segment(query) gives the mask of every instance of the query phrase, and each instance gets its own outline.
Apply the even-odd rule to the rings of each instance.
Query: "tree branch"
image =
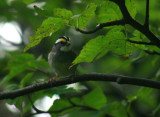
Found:
[[[125,19],[126,24],[129,24],[133,27],[138,30],[142,33],[153,43],[155,43],[153,44],[160,48],[160,39],[159,39],[147,28],[139,23],[131,17],[125,5],[125,0],[111,0],[114,2],[118,5],[123,15],[124,21]]]
[[[155,45],[153,43],[149,42],[138,41],[134,41],[129,39],[127,41],[131,42],[132,43],[144,45]]]
[[[135,41],[128,39],[127,41],[131,42],[132,43],[143,45],[155,45],[153,43],[149,42]],[[151,55],[160,55],[160,53],[155,51],[144,50],[145,52]]]
[[[153,51],[145,50],[145,52],[151,55],[160,55],[160,53],[159,53],[155,51]]]
[[[112,22],[101,23],[96,26],[96,28],[90,31],[85,31],[81,29],[77,28],[75,29],[78,31],[85,34],[90,34],[96,32],[104,27],[112,26],[117,25],[125,25],[124,19],[120,19],[122,20],[110,21]]]
[[[160,89],[160,83],[159,81],[155,81],[146,79],[138,78],[131,77],[118,75],[113,75],[101,74],[95,73],[97,74],[85,74],[73,76],[68,77],[55,80],[54,80],[51,82],[45,82],[34,84],[30,86],[24,87],[26,88],[19,89],[12,91],[4,92],[0,92],[0,100],[6,99],[10,99],[14,98],[28,94],[38,91],[46,89],[53,87],[56,87],[65,85],[78,82],[91,81],[104,81],[115,82],[121,84],[127,84],[141,86],[149,87],[153,88]]]
[[[99,25],[97,29],[97,26],[94,30],[90,31],[85,31],[80,29],[76,30],[82,33],[87,34],[93,33],[103,28],[104,27],[112,26],[117,25],[123,25],[128,24],[132,26],[132,27],[136,29],[142,33],[155,45],[160,48],[160,39],[155,36],[149,29],[150,28],[145,28],[147,27],[142,25],[132,18],[125,5],[125,0],[109,0],[115,2],[119,7],[122,13],[123,17],[123,19],[121,20],[117,20],[122,22],[117,24],[115,23],[112,24],[112,22],[117,22],[115,21],[109,22],[100,24],[98,24],[102,26],[99,27]],[[101,24],[106,24],[108,23],[111,25],[103,25]],[[146,22],[148,23],[148,19],[145,20],[147,20]],[[147,17],[149,18],[149,14]],[[148,2],[147,2],[148,4],[150,3]],[[149,8],[148,9],[149,11]]]
[[[144,26],[148,29],[149,29],[149,0],[146,0],[146,14]]]

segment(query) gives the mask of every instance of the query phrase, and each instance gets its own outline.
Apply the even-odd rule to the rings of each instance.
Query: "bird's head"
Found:
[[[70,38],[66,36],[61,36],[63,37],[59,37],[55,43],[55,46],[59,48],[61,50],[59,51],[66,52],[67,52],[71,50],[71,47]]]

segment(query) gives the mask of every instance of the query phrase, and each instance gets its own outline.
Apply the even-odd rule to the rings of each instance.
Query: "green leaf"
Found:
[[[147,108],[148,105],[148,107],[152,107],[153,108],[156,104],[156,100],[154,100],[155,97],[154,93],[156,92],[153,92],[153,89],[147,87],[143,87],[139,89],[136,94],[132,94],[127,96],[128,100],[131,101],[136,100],[140,102],[145,104]],[[152,100],[153,101],[148,101],[148,100]]]
[[[67,101],[69,100],[63,99],[58,99],[56,100],[55,100],[53,104],[50,108],[49,110],[56,110],[54,111],[58,110],[71,106],[71,104]]]
[[[135,30],[133,34],[135,36],[128,39],[131,39],[129,40],[140,42],[144,41],[144,37],[145,38],[143,34],[140,32],[136,30]],[[135,44],[131,43],[131,44],[140,49],[145,50],[146,48],[146,46],[142,44]]]
[[[114,117],[129,117],[127,115],[127,111],[126,110],[122,104],[118,102],[114,102],[114,103],[107,104],[103,109],[105,112],[102,113],[105,114],[103,113],[108,114]]]
[[[155,115],[160,109],[160,104],[158,104],[158,106],[153,110],[152,115],[155,116]]]
[[[47,93],[47,96],[52,97],[54,93],[55,94],[59,94],[57,95],[64,94],[73,93],[71,94],[76,93],[76,90],[71,87],[69,88],[66,87],[68,86],[59,86],[61,87],[56,87],[53,89],[49,89],[44,91],[44,93]]]
[[[153,89],[147,87],[144,87],[140,88],[139,92],[138,90],[136,97],[137,95],[137,98],[139,101],[144,103],[148,106],[154,108],[154,107],[157,103],[155,99],[154,101],[155,97],[154,93],[156,92],[153,92]],[[153,101],[148,101],[148,100],[152,100]]]
[[[71,107],[71,104],[67,101],[69,100],[63,99],[59,99],[55,100],[53,104],[50,108],[49,111],[55,111],[55,113],[54,113],[51,115],[57,117],[57,115],[63,115],[69,112],[73,111],[73,108],[69,108]],[[58,112],[57,114],[56,112],[57,110]]]
[[[72,17],[71,18],[70,24],[76,27],[84,29],[82,28],[85,28],[89,21],[95,16],[95,12],[97,5],[93,3],[92,3],[90,4],[89,4],[87,8],[83,13],[79,15],[75,15]]]
[[[36,60],[34,56],[31,54],[30,54],[24,53],[26,54],[22,54],[18,55],[10,61],[7,67],[9,68],[7,69],[11,69],[21,65],[24,66],[28,67],[29,68],[45,67],[48,66],[48,62],[43,59]]]
[[[131,43],[126,40],[126,36],[124,34],[121,30],[121,28],[117,29],[117,26],[115,31],[114,27],[111,31],[107,32],[109,33],[105,36],[108,36],[105,38],[109,38],[108,39],[107,47],[105,47],[114,53],[120,55],[128,56],[130,53],[137,49],[138,48],[134,45],[136,44]]]
[[[69,117],[96,117],[93,115],[96,115],[92,113],[94,112],[87,110],[85,110],[81,111],[83,110],[73,109],[75,110],[69,113]]]
[[[97,88],[95,89],[89,93],[87,95],[83,96],[84,105],[85,105],[98,110],[100,109],[106,104],[107,100],[107,99],[103,92],[100,88]]]
[[[98,23],[102,23],[112,21],[118,20],[122,18],[122,14],[118,6],[113,2],[107,1],[103,1],[97,8],[95,14],[96,12],[96,19]]]
[[[100,36],[96,37],[97,38],[91,40],[84,46],[79,55],[73,62],[73,64],[76,64],[82,62],[92,62],[93,60],[99,52],[103,51],[106,41],[104,38],[104,36]]]
[[[23,79],[24,80],[21,80],[20,84],[20,88],[23,88],[28,81],[30,81],[30,80],[32,77],[34,73],[30,72],[32,73],[28,73]]]
[[[7,67],[9,70],[9,74],[5,77],[4,78],[0,83],[0,85],[1,85],[9,81],[16,76],[18,76],[18,75],[26,70],[31,70],[42,67],[45,68],[43,67],[48,67],[48,62],[46,62],[46,61],[42,59],[38,60],[36,60],[32,54],[19,54],[21,55],[17,55],[13,58],[9,62],[7,66]]]
[[[130,14],[133,18],[135,17],[137,12],[136,7],[134,0],[125,0],[125,3]]]
[[[26,51],[32,47],[40,43],[42,39],[51,35],[58,30],[64,26],[65,24],[64,20],[60,18],[56,18],[52,17],[53,18],[49,18],[43,21],[42,25],[37,29],[36,34],[30,37],[30,39],[31,43],[30,43],[25,47],[24,51]]]
[[[40,8],[36,6],[34,6],[35,11],[39,14],[38,15],[47,17],[50,16],[48,12],[47,11]]]
[[[68,19],[73,15],[72,12],[72,11],[65,9],[57,8],[53,10],[54,17],[58,17],[64,19]]]
[[[118,51],[119,52],[115,46],[124,46],[124,43],[123,45],[119,43],[117,43],[122,41],[121,39],[124,39],[125,38],[123,33],[116,31],[112,30],[105,36],[99,36],[91,40],[84,46],[79,55],[73,62],[73,64],[76,64],[82,62],[92,62],[97,56],[98,58],[103,57],[101,56],[106,54],[104,53],[106,53],[110,50],[117,52],[115,51]],[[120,41],[118,40],[120,39]]]
[[[95,3],[96,5],[100,5],[106,0],[91,0],[91,2]]]
[[[28,61],[27,63],[28,67],[32,68],[36,68],[34,69],[39,68],[49,67],[49,66],[48,62],[43,59],[41,59],[39,60]]]
[[[7,82],[13,78],[21,73],[27,69],[28,68],[24,65],[20,65],[18,66],[17,66],[11,69],[8,75],[5,77],[4,78],[0,83],[0,85],[1,85]]]
[[[96,59],[98,59],[103,56],[109,51],[111,51],[116,54],[119,55],[128,56],[129,54],[139,48],[136,47],[143,48],[144,48],[143,46],[136,44],[131,43],[127,41],[125,36],[123,32],[121,32],[122,27],[115,27],[117,28],[113,28],[105,35],[107,36],[99,36],[91,40],[84,46],[79,55],[73,62],[74,65],[83,62],[91,62],[95,60]]]
[[[24,101],[24,97],[22,96],[20,97],[19,97],[12,99],[7,99],[6,102],[11,105],[15,104],[13,105],[15,105],[18,110],[19,108],[19,111],[22,111],[22,107],[24,106],[22,106]]]
[[[83,103],[83,100],[79,98],[75,97],[70,100],[75,104],[80,105],[84,104]]]
[[[35,0],[22,0],[24,3],[29,4],[33,3]]]
[[[144,87],[140,88],[140,89],[137,93],[137,95],[138,97],[143,99],[147,97],[149,97],[149,96],[153,90],[153,89],[145,87]]]
[[[145,50],[146,48],[146,46],[142,44],[139,44],[129,43],[140,49]],[[130,40],[139,42],[143,42],[141,41],[143,40],[138,37],[134,37],[130,38]]]

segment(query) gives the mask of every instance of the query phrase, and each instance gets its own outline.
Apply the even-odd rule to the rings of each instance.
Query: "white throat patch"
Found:
[[[59,49],[63,52],[67,52],[71,50],[71,46],[64,46]]]

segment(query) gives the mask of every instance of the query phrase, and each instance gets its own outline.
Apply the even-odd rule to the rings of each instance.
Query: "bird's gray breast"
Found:
[[[72,61],[74,60],[76,56],[74,52],[70,51],[68,52],[64,52],[60,51],[58,52],[52,52],[49,54],[49,58],[47,59],[50,59],[51,63],[50,61],[50,64],[53,68],[54,72],[55,70],[56,75],[61,76],[67,76],[73,74],[74,74],[76,68],[74,67],[70,68],[71,64],[72,66]]]

